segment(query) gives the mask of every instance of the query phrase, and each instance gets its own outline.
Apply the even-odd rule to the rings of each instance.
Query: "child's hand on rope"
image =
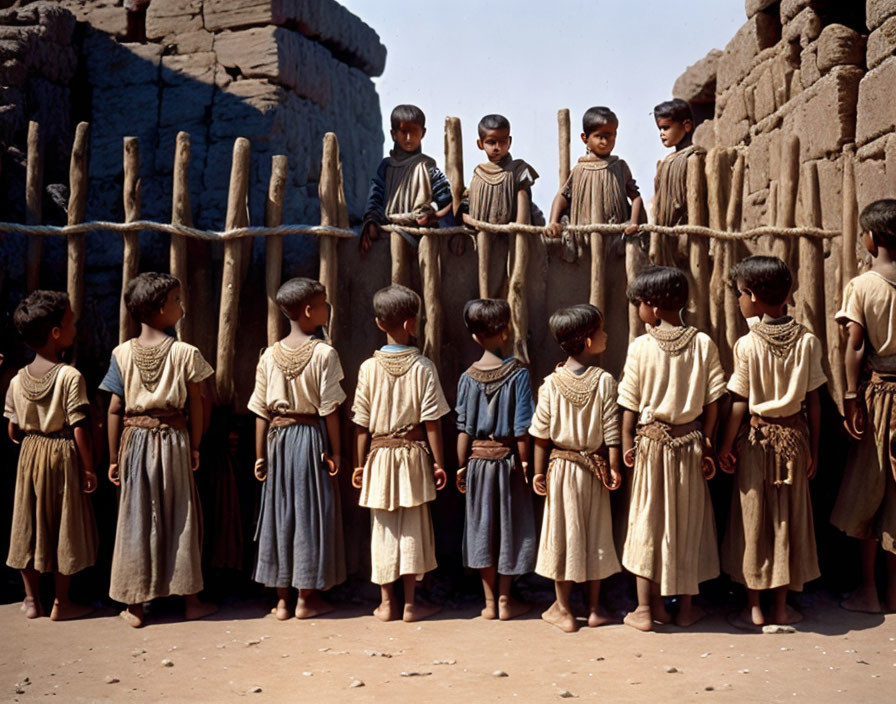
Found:
[[[624,236],[630,236],[636,234],[639,230],[639,225],[636,223],[630,223],[624,231]]]
[[[536,473],[533,478],[533,489],[537,495],[542,496],[546,496],[547,492],[546,481],[546,475],[542,473]]]
[[[366,254],[371,249],[373,240],[379,238],[379,228],[374,222],[369,222],[363,227],[359,246],[361,253]]]
[[[844,400],[844,426],[850,436],[859,441],[865,432],[866,424],[866,417],[863,405],[858,398],[849,398]]]
[[[553,222],[546,225],[545,230],[545,236],[549,238],[557,238],[561,236],[563,229],[561,223],[557,222]]]

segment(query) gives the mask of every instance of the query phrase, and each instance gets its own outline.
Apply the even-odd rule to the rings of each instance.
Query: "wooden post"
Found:
[[[28,128],[27,145],[26,180],[26,225],[39,225],[42,221],[42,207],[43,173],[44,168],[42,143],[39,123],[30,120]],[[42,236],[32,234],[28,236],[26,274],[26,291],[31,292],[39,287],[41,258],[42,254]]]
[[[561,189],[568,179],[571,171],[570,162],[570,145],[571,141],[570,118],[570,114],[569,109],[560,109],[558,112],[558,131],[559,153],[559,182]]]
[[[339,185],[339,143],[335,133],[329,132],[324,135],[322,153],[321,174],[319,184],[319,196],[321,212],[321,225],[330,226],[338,226],[340,217],[338,189]],[[337,238],[324,236],[319,241],[320,263],[319,280],[326,288],[329,299],[335,303],[339,300],[338,283]],[[331,339],[336,327],[332,319],[330,325]]]
[[[123,189],[124,222],[133,222],[140,219],[142,200],[140,175],[140,145],[137,137],[125,137],[123,143],[124,176]],[[122,283],[119,320],[119,342],[122,343],[138,334],[138,325],[129,314],[125,302],[125,292],[129,283],[139,273],[139,232],[123,232]]]
[[[710,317],[709,312],[709,282],[710,278],[709,255],[709,238],[693,235],[688,237],[689,266],[693,287],[691,294],[695,312],[695,325],[702,331],[709,330]],[[708,222],[708,202],[705,155],[699,152],[689,157],[687,161],[687,189],[688,223],[692,225],[706,226]]]
[[[843,152],[842,211],[842,240],[841,244],[842,270],[842,280],[844,285],[857,275],[857,248],[859,229],[858,209],[854,166],[855,154],[855,145],[848,145]],[[842,289],[838,294],[840,298],[838,305],[842,300]]]
[[[739,230],[741,225],[745,162],[744,152],[738,149],[732,177],[726,220],[726,229],[731,232]],[[725,285],[725,342],[724,349],[720,349],[724,365],[727,360],[727,368],[731,370],[733,362],[733,348],[738,336],[740,311],[737,299],[731,287]],[[725,269],[724,280],[726,285],[735,262],[737,249],[735,241],[725,242]]]
[[[445,174],[450,184],[453,203],[453,211],[456,217],[459,210],[464,191],[463,156],[463,149],[461,123],[460,118],[450,116],[445,119]]]
[[[606,285],[606,260],[603,234],[590,232],[591,267],[590,290],[589,302],[606,315]]]
[[[511,235],[514,249],[513,265],[508,288],[508,303],[511,315],[511,325],[514,337],[514,355],[525,363],[530,363],[527,344],[528,320],[527,290],[526,281],[530,257],[529,236],[521,233]],[[524,189],[517,192],[517,221],[526,224],[530,223],[531,205],[530,197]]]
[[[175,225],[192,226],[193,222],[190,204],[189,183],[188,179],[191,145],[190,136],[187,132],[179,131],[176,137],[172,190],[172,209],[171,222]],[[185,236],[174,234],[170,236],[169,255],[170,273],[181,282],[181,298],[184,314],[177,324],[177,332],[182,341],[192,342],[194,337],[194,328],[191,312],[203,309],[190,303],[187,240]]]
[[[67,210],[67,225],[75,225],[84,221],[88,182],[87,164],[89,127],[88,122],[81,122],[76,126],[70,161],[70,170],[69,174],[70,192]],[[85,248],[85,233],[67,236],[67,289],[71,306],[77,321],[83,315]]]
[[[216,386],[218,402],[223,405],[230,405],[234,397],[234,378],[233,369],[240,294],[240,278],[243,248],[241,240],[232,238],[225,241],[222,269],[221,295],[219,317],[216,374]],[[225,230],[247,226],[247,203],[250,157],[250,144],[248,139],[241,137],[235,140],[233,152]]]
[[[795,135],[788,135],[783,142],[780,161],[781,169],[778,191],[778,204],[775,225],[782,228],[791,228],[795,226],[795,218],[796,204],[799,188],[799,179],[800,171],[799,154],[800,146],[799,137]],[[792,264],[791,260],[792,248],[791,243],[787,238],[775,237],[772,243],[772,253],[784,261],[788,266]]]
[[[720,148],[713,148],[708,152],[706,165],[707,177],[707,194],[709,225],[712,229],[720,230],[726,228],[727,216],[727,207],[730,173],[730,164],[727,150]],[[726,283],[725,278],[725,247],[723,242],[714,239],[711,244],[713,257],[713,266],[709,284],[711,336],[717,344],[721,348],[724,326],[724,303]]]
[[[269,347],[280,339],[285,326],[285,319],[276,302],[276,294],[281,284],[282,270],[283,236],[267,236],[265,240],[267,310],[267,339]],[[265,210],[265,227],[276,227],[282,224],[283,203],[288,169],[288,156],[275,154],[272,158],[272,167]]]

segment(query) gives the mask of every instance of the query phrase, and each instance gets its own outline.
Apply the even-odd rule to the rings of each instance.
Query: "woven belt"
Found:
[[[417,448],[429,452],[429,447],[425,441],[426,434],[422,425],[418,424],[407,428],[400,429],[391,433],[373,435],[370,446],[370,452],[371,456],[375,451],[382,449],[390,449],[405,448],[410,449]]]
[[[512,441],[503,441],[492,439],[474,439],[472,445],[470,459],[497,460],[503,460],[509,457],[513,452]]]
[[[861,386],[859,396],[865,399],[866,408],[870,407],[872,396],[888,394],[894,396],[891,406],[889,421],[889,455],[891,470],[894,480],[896,480],[896,405],[896,374],[872,371],[870,379]]]
[[[650,423],[639,425],[636,432],[637,436],[648,438],[672,447],[679,447],[689,443],[695,439],[702,438],[703,425],[698,419],[687,424],[674,425],[658,421],[654,421]]]
[[[776,457],[773,476],[767,477],[776,487],[793,484],[793,474],[796,460],[801,452],[809,453],[808,436],[808,429],[805,418],[801,412],[789,416],[779,417],[765,417],[753,414],[749,422],[749,440],[764,447],[771,447]],[[782,474],[782,463],[786,472]]]
[[[171,413],[169,414],[143,414],[125,415],[123,421],[124,427],[135,427],[147,429],[157,429],[164,427],[182,431],[187,429],[187,419],[182,413]]]
[[[271,416],[270,425],[271,428],[279,428],[300,425],[317,426],[321,417],[315,414],[286,413]]]
[[[563,460],[571,462],[595,475],[609,491],[619,488],[610,481],[609,466],[607,456],[609,450],[605,447],[593,453],[556,448],[551,449],[548,471],[549,475],[555,460]]]
[[[57,431],[49,432],[49,433],[37,430],[30,430],[25,432],[25,437],[38,437],[52,439],[73,439],[74,435],[72,427],[67,426]]]

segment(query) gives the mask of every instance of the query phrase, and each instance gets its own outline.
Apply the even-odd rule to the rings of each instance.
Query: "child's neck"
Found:
[[[781,318],[787,315],[787,307],[786,303],[778,305],[772,305],[764,303],[760,301],[756,301],[755,306],[755,310],[760,320],[767,316],[773,319]]]
[[[590,367],[597,366],[598,360],[598,356],[584,351],[577,355],[570,355],[566,360],[565,365],[569,370],[575,372]]]
[[[877,249],[877,255],[873,257],[871,261],[870,270],[887,276],[887,278],[892,278],[896,272],[896,252],[890,250],[884,247],[879,246]]]
[[[315,332],[315,328],[309,328],[307,323],[303,320],[298,321],[290,320],[290,333],[280,341],[289,347],[296,348],[301,346],[310,340]]]
[[[163,342],[168,336],[166,332],[161,328],[157,320],[153,319],[148,322],[142,322],[140,332],[136,340],[142,345],[147,346],[152,346]]]
[[[500,339],[490,341],[486,340],[481,343],[483,348],[483,353],[481,357],[474,365],[481,368],[492,368],[503,365],[505,359],[510,356],[510,352]]]
[[[35,375],[40,376],[54,366],[61,362],[60,355],[61,351],[52,341],[42,347],[35,350],[35,357],[29,366],[29,371]]]
[[[657,325],[663,322],[673,326],[683,326],[684,324],[679,311],[658,309],[656,313],[658,317],[656,324]]]
[[[403,346],[411,346],[411,334],[406,331],[403,326],[397,326],[393,329],[389,329],[385,330],[387,337],[388,344],[393,344]]]
[[[687,133],[675,146],[675,151],[680,151],[687,148],[692,145],[692,133]]]

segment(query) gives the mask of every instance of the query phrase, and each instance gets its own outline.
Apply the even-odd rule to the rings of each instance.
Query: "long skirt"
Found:
[[[32,568],[42,573],[54,572],[69,576],[95,563],[97,549],[97,536],[92,507],[88,496],[82,493],[77,451],[74,439],[50,437],[33,434],[25,437],[22,443],[18,464],[9,551],[7,564],[14,569]]]
[[[253,579],[270,587],[325,590],[345,580],[344,545],[339,491],[334,477],[330,477],[324,457],[326,446],[320,427],[298,424],[270,430],[268,437],[268,474],[263,486],[260,513],[255,537],[258,543],[258,557]]]
[[[710,496],[701,466],[703,454],[701,437],[686,442],[670,444],[645,436],[639,436],[632,483],[628,528],[623,554],[623,566],[634,574],[659,584],[661,595],[693,595],[699,592],[699,583],[719,575],[718,545]]]
[[[568,460],[556,459],[551,462],[547,482],[547,492],[536,567],[535,571],[540,575],[556,581],[584,582],[603,579],[621,570],[614,544],[609,492],[592,472]]]
[[[764,438],[759,428],[744,428],[736,441],[737,467],[728,528],[722,550],[723,568],[733,580],[755,591],[783,587],[800,592],[804,584],[820,575],[817,559],[817,553],[807,474],[807,459],[809,455],[808,432],[804,425],[798,432],[800,450],[791,461],[789,469],[784,467],[785,461],[773,443]],[[788,476],[790,484],[781,482],[779,478]]]
[[[201,507],[190,464],[190,446],[188,432],[164,426],[156,428],[126,427],[122,434],[119,456],[119,468],[121,484],[117,527],[111,567],[110,597],[127,604],[135,604],[170,595],[192,595],[202,590],[201,555]]]
[[[849,536],[860,539],[878,539],[885,550],[896,554],[896,483],[891,465],[890,448],[892,442],[891,417],[896,411],[893,392],[866,392],[867,427],[861,440],[851,445],[841,486],[831,517],[831,522]]]
[[[433,529],[428,502],[412,507],[400,507],[394,510],[378,509],[371,509],[371,560],[372,572],[371,581],[381,585],[390,584],[403,575],[416,575],[418,579],[422,579],[423,574],[437,567]]]
[[[463,542],[463,563],[468,568],[479,569],[495,566],[500,575],[520,575],[533,571],[536,555],[536,538],[533,506],[530,492],[521,471],[515,468],[515,459],[510,457],[503,460],[475,459],[469,460],[466,477],[466,509]]]

